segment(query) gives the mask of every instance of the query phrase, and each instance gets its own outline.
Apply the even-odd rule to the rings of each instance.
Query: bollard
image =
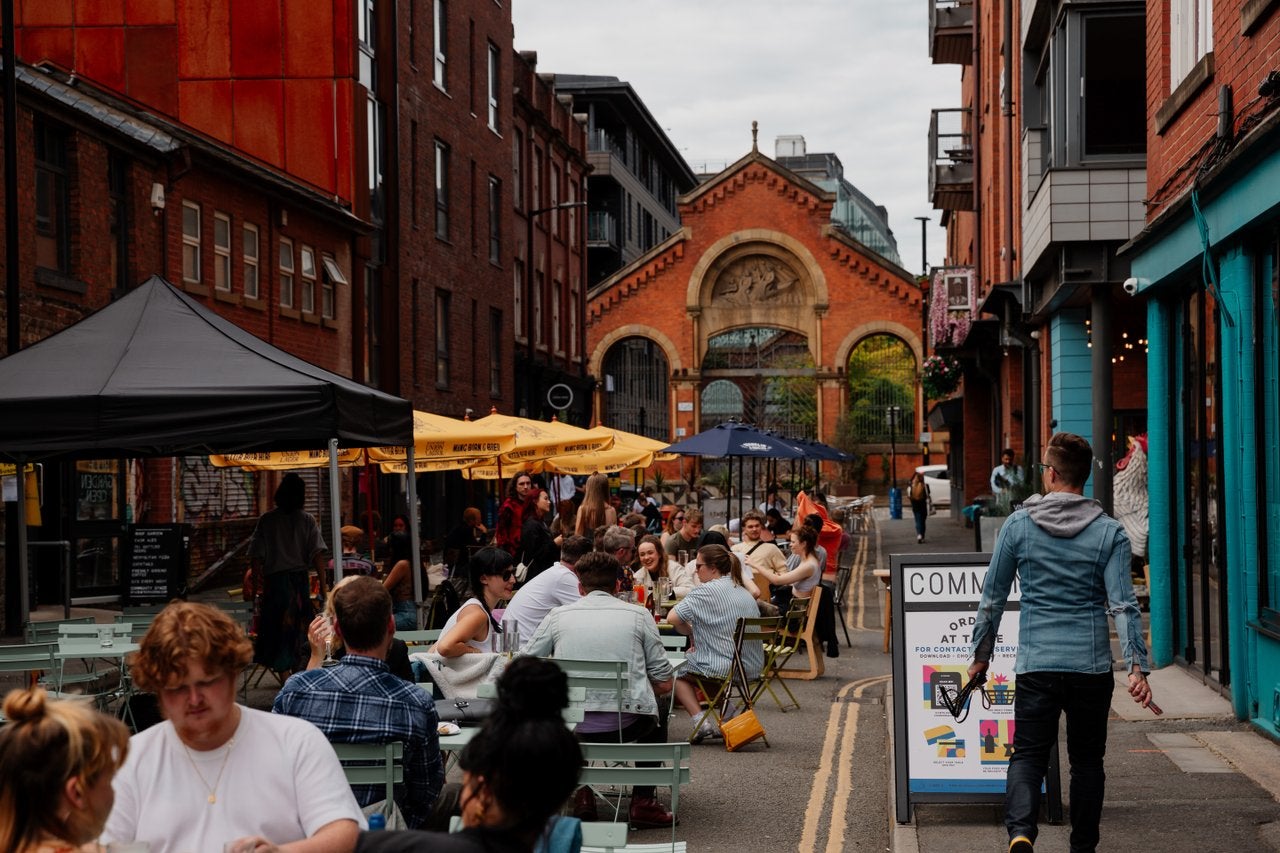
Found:
[[[980,521],[983,507],[980,503],[975,502],[973,505],[973,511],[972,515],[974,534],[974,549],[977,554],[983,552],[982,542],[981,525]]]
[[[889,490],[889,511],[890,519],[895,520],[901,520],[903,516],[902,497],[902,491],[895,486]]]

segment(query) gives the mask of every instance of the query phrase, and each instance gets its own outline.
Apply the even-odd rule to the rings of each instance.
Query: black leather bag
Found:
[[[460,725],[477,725],[489,715],[493,707],[493,700],[487,699],[458,699],[436,699],[435,706],[438,718],[442,722],[453,722]]]

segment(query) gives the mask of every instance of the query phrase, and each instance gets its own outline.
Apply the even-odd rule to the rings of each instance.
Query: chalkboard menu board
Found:
[[[188,569],[188,554],[189,536],[185,525],[148,525],[129,527],[127,541],[127,583],[126,596],[130,604],[167,602],[184,594]]]

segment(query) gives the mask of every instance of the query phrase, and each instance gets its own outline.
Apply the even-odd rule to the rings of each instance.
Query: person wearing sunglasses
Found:
[[[472,595],[444,624],[440,638],[432,650],[444,657],[449,658],[467,654],[499,652],[498,637],[503,630],[492,611],[501,601],[511,598],[514,585],[513,557],[503,549],[491,546],[480,549],[472,556],[469,566],[469,578]]]
[[[1019,636],[1016,661],[1014,750],[1007,771],[1005,817],[1011,853],[1034,853],[1041,793],[1051,748],[1057,740],[1061,713],[1067,713],[1067,751],[1070,758],[1071,851],[1093,851],[1098,846],[1105,778],[1103,764],[1114,681],[1108,618],[1112,616],[1128,671],[1127,690],[1135,702],[1153,709],[1143,629],[1130,575],[1130,543],[1121,525],[1103,512],[1102,506],[1082,493],[1094,459],[1090,444],[1077,434],[1057,433],[1049,440],[1041,466],[1046,494],[1029,498],[1008,519],[998,535],[986,576],[972,637],[974,662],[968,669],[971,678],[988,670],[1005,605],[1016,575],[1020,584]]]

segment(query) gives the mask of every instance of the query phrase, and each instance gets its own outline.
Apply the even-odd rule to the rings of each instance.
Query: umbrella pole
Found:
[[[422,582],[419,521],[420,513],[418,509],[415,466],[415,446],[411,444],[406,448],[407,474],[406,486],[409,515],[409,528],[411,543],[410,559],[416,607],[416,616],[419,630],[422,626],[422,608],[424,592]]]
[[[331,552],[333,556],[333,581],[335,585],[342,577],[340,499],[339,487],[338,442],[337,438],[331,438],[328,443],[329,461],[331,529]]]
[[[20,625],[25,625],[29,618],[29,562],[27,528],[25,468],[25,457],[20,455],[15,457],[16,503],[16,536],[18,552],[19,587],[20,605],[19,609]]]

